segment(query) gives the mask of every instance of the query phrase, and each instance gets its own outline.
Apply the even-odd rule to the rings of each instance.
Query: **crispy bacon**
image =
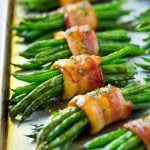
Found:
[[[99,50],[97,49],[99,49],[98,45],[98,41],[95,33],[91,28],[89,25],[86,25],[82,26],[76,26],[69,29],[65,32],[62,31],[62,32],[55,33],[54,37],[55,36],[57,38],[66,38],[67,41],[70,49],[73,55],[75,56],[83,54],[90,54],[97,55]]]
[[[147,150],[150,150],[150,115],[146,117],[145,118],[136,120],[125,124],[123,127],[129,129],[139,136],[143,141],[145,144],[147,148]]]
[[[59,0],[61,5],[62,6],[72,3],[78,2],[82,0]]]
[[[78,94],[83,94],[98,87],[102,87],[104,85],[104,81],[102,72],[100,66],[99,66],[101,62],[102,61],[100,57],[93,55],[80,55],[78,56],[74,56],[69,59],[65,59],[56,61],[53,65],[53,66],[51,67],[60,69],[64,76],[64,88],[62,96],[62,99],[69,99]]]
[[[62,8],[57,11],[59,11],[63,13],[64,13],[64,15],[66,23],[66,27],[68,28],[79,25],[90,25],[91,28],[94,29],[97,27],[97,18],[94,10],[91,5],[88,1],[81,1],[83,2],[74,3],[76,4],[71,4],[67,5]]]
[[[131,103],[129,103],[124,100],[122,95],[119,89],[113,86],[109,86],[100,89],[93,92],[88,93],[85,95],[80,95],[75,97],[69,102],[68,106],[76,106],[80,108],[85,114],[87,117],[89,121],[90,127],[90,133],[93,134],[94,134],[100,131],[104,126],[117,121],[128,118],[131,113],[133,107]]]

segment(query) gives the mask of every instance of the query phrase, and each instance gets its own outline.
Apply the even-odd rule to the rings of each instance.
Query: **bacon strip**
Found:
[[[123,127],[129,129],[139,136],[143,141],[145,144],[147,148],[147,150],[150,150],[150,114],[148,117],[141,119],[136,120],[125,124]]]
[[[104,85],[104,81],[102,72],[100,66],[99,66],[101,62],[102,61],[100,57],[93,55],[78,55],[80,56],[76,56],[69,58],[71,59],[65,59],[56,61],[53,65],[52,68],[59,68],[64,76],[64,87],[62,97],[62,99],[69,99],[78,94],[83,94],[98,87],[102,87]]]
[[[89,25],[85,25],[83,26],[76,26],[69,29],[65,32],[58,32],[54,34],[55,38],[66,38],[67,41],[70,49],[73,55],[75,56],[83,54],[86,54],[97,55],[99,51],[98,41],[95,33],[94,30],[91,29]]]
[[[80,108],[84,112],[87,117],[89,121],[90,127],[90,133],[93,134],[98,133],[104,126],[117,121],[128,118],[131,113],[133,106],[131,103],[125,101],[119,89],[113,86],[108,86],[103,88],[102,88],[93,92],[88,93],[85,95],[80,95],[75,97],[69,102],[68,106],[76,106]]]
[[[90,123],[90,133],[93,134],[94,134],[101,130],[105,125],[105,121],[103,115],[103,111],[98,102],[92,97],[84,95],[80,95],[75,97],[69,102],[68,106],[72,106],[76,105],[77,106],[84,112],[88,119]]]
[[[72,4],[67,5],[62,8],[61,8],[57,11],[61,11],[59,12],[64,13],[64,15],[66,23],[66,27],[68,28],[79,25],[90,25],[91,28],[94,29],[97,27],[97,23],[98,23],[96,15],[94,9],[93,9],[91,4],[87,1],[84,1],[80,2]]]

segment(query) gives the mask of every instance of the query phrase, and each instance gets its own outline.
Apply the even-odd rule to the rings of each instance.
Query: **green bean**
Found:
[[[145,145],[141,144],[139,144],[136,148],[135,146],[135,150],[146,150],[146,149]]]
[[[122,2],[120,1],[113,1],[113,2],[101,4],[97,4],[93,6],[94,10],[98,12],[99,11],[103,11],[106,10],[104,11],[109,10],[114,10],[122,5]]]
[[[129,59],[116,59],[112,61],[111,62],[112,65],[123,64],[129,61],[127,60]],[[103,66],[110,65],[110,62],[103,64]]]
[[[99,136],[90,141],[86,143],[82,146],[82,149],[86,149],[85,150],[97,148],[99,147],[99,148],[104,146],[115,139],[116,138],[120,137],[122,135],[127,132],[127,129],[121,128],[120,129],[113,131],[109,133],[105,134],[101,136]]]
[[[133,136],[126,141],[124,141],[126,142],[122,144],[115,150],[129,150],[134,149],[140,142],[141,144],[141,140],[140,137],[139,137],[135,135],[136,136]]]
[[[50,117],[50,120],[48,122],[42,129],[38,135],[37,141],[37,145],[38,145],[45,141],[47,137],[47,136],[50,132],[51,131],[59,124],[66,118],[70,116],[72,114],[80,110],[76,107],[70,107],[66,109],[65,108],[62,112],[61,110],[61,115],[55,116],[57,117],[52,120]]]
[[[26,94],[33,90],[35,88],[40,84],[38,83],[34,83],[27,85],[18,87],[15,89],[13,91],[12,99],[16,98],[18,95],[22,94]]]
[[[106,55],[112,53],[121,49],[128,46],[130,46],[132,45],[128,43],[116,42],[102,41],[100,39],[99,44],[100,54]]]
[[[59,45],[67,44],[67,43],[66,39],[52,39],[50,40],[38,41],[31,44],[27,47],[28,48],[24,50],[21,54],[22,55],[25,53],[32,53],[37,49],[45,47],[52,47],[61,46]]]
[[[102,64],[103,64],[107,63],[115,59],[117,59],[121,58],[126,55],[129,54],[136,52],[135,51],[135,47],[133,46],[128,46],[130,47],[126,47],[118,51],[108,55],[109,56],[106,56],[102,57],[102,61],[103,59]]]
[[[27,106],[28,108],[28,106],[32,101],[45,92],[45,90],[50,89],[57,83],[61,83],[63,79],[62,80],[62,75],[57,75],[59,76],[53,77],[54,78],[48,80],[41,84],[31,92],[23,99],[19,102],[10,110],[10,114],[13,119],[17,114],[18,114],[24,111]],[[56,96],[60,94],[61,93],[56,93],[55,92]]]
[[[48,134],[47,139],[47,140],[45,141],[50,142],[53,140],[67,129],[70,127],[68,126],[70,126],[74,123],[83,118],[84,114],[82,111],[80,111],[78,112],[73,114],[67,118],[63,120],[61,124],[58,126],[57,126]]]
[[[47,145],[46,146],[41,144],[38,148],[38,150],[42,149],[43,146],[45,150],[47,150],[55,147],[59,145],[60,144],[61,144],[67,140],[67,139],[71,138],[77,134],[79,134],[85,126],[86,124],[87,126],[87,119],[85,118],[81,120],[79,120],[76,124],[75,122],[74,126],[69,129],[64,133],[57,138],[53,141]]]
[[[150,58],[144,58],[142,59],[146,61],[146,62],[150,63]]]
[[[100,39],[104,40],[107,40],[121,42],[127,42],[131,40],[131,39],[128,35],[126,31],[122,29],[118,30],[116,30],[108,31],[100,32],[96,33],[96,37],[97,35],[98,39],[102,40]]]
[[[26,26],[27,31],[28,30],[39,30],[37,29],[42,28],[42,30],[49,30],[50,32],[51,29],[55,29],[54,30],[60,27],[60,25],[64,23],[64,18],[60,18],[62,19],[58,19],[51,21],[52,20],[48,20],[48,21],[44,23],[43,21],[41,22],[34,22],[34,25],[33,23],[28,21],[29,22],[25,21],[24,21],[23,25]]]
[[[131,137],[133,136],[133,132],[129,131],[128,131],[119,137],[115,139],[104,147],[103,150],[109,150],[107,149],[111,150],[115,149],[122,144]]]
[[[60,71],[59,70],[55,70],[49,69],[51,70],[45,70],[37,71],[29,73],[23,74],[25,73],[14,73],[12,74],[16,79],[28,82],[42,82],[47,80],[60,74]],[[26,90],[26,87],[25,88]]]
[[[26,109],[24,111],[21,117],[20,123],[21,123],[26,120],[28,116],[40,106],[45,103],[51,98],[56,96],[60,94],[62,90],[62,85],[61,83],[57,84],[59,83],[56,84],[55,82],[55,87],[53,87],[49,90],[45,91],[44,93],[33,100],[30,105],[28,105]]]
[[[108,20],[106,19],[111,20],[118,19],[120,17],[124,15],[126,15],[130,13],[131,12],[127,10],[123,10],[122,8],[119,8],[115,9],[115,11],[113,10],[105,10],[101,12],[99,11],[95,12],[98,19],[99,18],[103,20]]]
[[[150,83],[143,85],[137,85],[137,86],[124,89],[121,90],[121,91],[124,96],[138,93],[143,90],[146,89],[150,88]]]
[[[65,50],[64,50],[60,52],[55,53],[55,54],[43,57],[42,57],[38,55],[35,57],[35,61],[36,61],[41,64],[48,63],[49,62],[53,62],[58,59],[60,59],[67,58],[71,56],[71,52],[67,49]]]
[[[135,45],[128,43],[114,42],[107,42],[109,41],[101,42],[100,40],[99,45],[100,53],[105,54],[103,55],[109,54],[124,48],[124,47],[128,47],[133,46],[135,47],[135,50],[133,50],[137,52],[131,52],[129,55],[132,56],[140,55],[145,53],[145,50],[136,45]]]
[[[15,105],[28,94],[26,93],[22,93],[24,94],[17,95],[13,98],[10,99],[9,102],[10,105]]]
[[[147,25],[147,23],[144,23],[142,24],[135,29],[140,32],[145,32],[150,31],[150,25]],[[145,24],[146,24],[146,25],[145,26]]]
[[[25,70],[39,69],[41,68],[41,65],[34,61],[30,61],[32,62],[21,64],[11,64],[19,68],[21,68]]]
[[[146,109],[150,108],[150,103],[149,102],[145,102],[143,103],[139,104],[141,103],[135,104],[134,105],[134,110],[148,108]]]
[[[148,76],[144,79],[148,82],[150,81],[150,76]]]
[[[105,75],[104,77],[105,83],[115,83],[121,81],[128,81],[130,79],[134,79],[134,75],[130,75],[126,74],[128,75],[124,74],[121,74],[117,75]]]
[[[130,70],[135,70],[135,67],[133,66],[128,66],[124,64],[114,64],[112,65],[106,65],[102,66],[103,75],[104,74],[110,75],[113,74],[117,74],[130,73]]]
[[[144,64],[136,63],[136,65],[142,68],[142,69],[150,71],[150,65],[148,64]]]
[[[48,0],[36,1],[38,0],[21,0],[21,3],[25,5],[29,11],[47,11],[51,9],[53,9],[59,6],[59,1],[53,0],[52,0],[50,4]]]
[[[148,42],[144,44],[146,45],[143,46],[143,48],[147,50],[148,49],[150,49],[150,41],[146,41]]]
[[[137,95],[130,95],[125,98],[129,100],[131,101],[131,102],[135,104],[138,103],[142,102],[149,101],[150,91],[150,90],[147,92],[143,92]]]
[[[139,83],[137,81],[133,80],[129,80],[126,86],[124,86],[124,88],[128,88],[133,87],[139,85]]]
[[[34,83],[27,85],[18,87],[12,91],[15,92],[13,93],[18,94],[27,93],[34,89],[35,88],[40,84],[38,83]]]
[[[38,49],[31,53],[30,51],[30,53],[28,52],[25,53],[27,54],[22,57],[29,58],[34,58],[35,56],[40,57],[45,57],[46,56],[55,54],[56,52],[60,52],[66,49],[68,49],[68,45],[66,44],[62,44],[64,45],[57,46],[53,48],[54,47],[50,47],[42,48]]]

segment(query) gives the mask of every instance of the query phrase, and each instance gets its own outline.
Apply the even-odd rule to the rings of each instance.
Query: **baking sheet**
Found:
[[[4,103],[0,103],[0,110],[2,110],[3,114],[1,114],[0,123],[0,127],[3,132],[0,132],[0,141],[1,145],[6,146],[6,138],[7,138],[7,147],[8,150],[31,150],[35,149],[35,143],[32,142],[32,140],[24,136],[31,133],[31,129],[34,128],[30,125],[33,124],[40,124],[47,121],[48,117],[51,114],[47,112],[39,112],[33,113],[30,120],[24,123],[22,123],[18,128],[18,124],[16,122],[12,122],[8,116],[8,137],[7,137],[6,136],[6,127],[7,121],[6,119],[2,120],[2,117],[5,118],[7,117],[7,112],[6,114],[7,109],[2,109],[5,105]],[[9,93],[8,89],[9,85],[8,84],[9,80],[8,76],[9,72],[9,56],[10,46],[8,47],[6,49],[6,45],[8,46],[10,41],[10,35],[7,41],[6,39],[6,35],[3,35],[5,39],[1,40],[4,41],[3,45],[0,44],[0,45],[3,50],[2,52],[1,50],[1,57],[0,61],[3,62],[1,67],[0,74],[3,70],[3,77],[1,74],[2,87],[0,92],[0,96],[1,100],[5,100],[6,102]],[[130,16],[124,18],[124,20],[130,20],[134,16],[141,12],[147,8],[150,7],[150,1],[148,0],[128,0],[124,7],[135,10]],[[17,56],[19,52],[24,49],[25,45],[17,43],[17,42],[21,40],[13,34],[11,48],[12,52],[11,57],[11,62],[13,62],[17,63],[25,61],[25,59],[21,57]],[[13,23],[15,23],[19,22],[21,18],[25,15],[26,15],[24,10],[23,9],[18,3],[16,0],[15,5],[14,14],[14,18]],[[137,43],[142,45],[143,44],[142,40],[146,35],[142,33],[137,34],[135,33],[128,33],[133,37],[132,39],[132,43]],[[87,135],[83,135],[76,140],[70,149],[70,150],[77,149],[78,145],[82,143],[88,139],[93,137]],[[15,88],[16,86],[24,84],[24,83],[17,80],[12,77],[10,79],[10,86],[11,88]],[[108,131],[118,127],[118,125],[122,124],[124,122],[117,124],[113,124],[105,128],[100,134],[102,134]],[[10,13],[10,11],[6,11],[9,4],[7,3],[11,2],[11,4],[13,4],[12,0],[6,0],[4,5],[0,5],[1,6],[6,9],[5,11]],[[144,111],[136,112],[132,118],[136,118],[137,116],[141,115],[146,112]],[[6,27],[10,28],[10,22],[7,23],[9,24],[3,26],[5,27],[3,31],[5,33],[10,34],[6,28]],[[11,65],[10,71],[13,72],[17,70],[18,69],[12,66]],[[136,76],[137,79],[141,79],[144,75],[145,74],[140,74],[140,78]],[[139,61],[139,59],[135,58],[134,57],[133,61]],[[0,147],[0,150],[4,150],[4,147]],[[5,22],[7,19],[7,13],[6,15]],[[64,106],[62,103],[61,107],[63,108]]]

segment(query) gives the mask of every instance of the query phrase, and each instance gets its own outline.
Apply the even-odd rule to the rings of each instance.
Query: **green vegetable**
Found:
[[[54,32],[58,31],[63,30],[66,28],[65,25],[66,24],[65,21],[64,14],[56,11],[54,12],[49,13],[42,15],[34,16],[25,18],[18,24],[13,26],[17,33],[17,35],[23,37],[25,41],[31,42],[37,40],[42,37],[44,37],[42,39],[48,38],[53,35]],[[93,5],[98,21],[98,25],[97,29],[100,30],[105,28],[106,29],[112,29],[121,27],[122,29],[121,25],[117,20],[122,16],[126,15],[131,11],[125,10],[122,8],[122,4],[123,3],[115,1],[117,2],[109,2],[111,3]],[[119,35],[122,36],[123,34]],[[38,4],[38,2],[35,3]]]
[[[17,104],[12,106],[10,109],[10,114],[12,118],[15,118],[18,114],[23,113],[21,121],[23,121],[34,111],[44,104],[46,104],[48,100],[54,97],[59,97],[63,88],[63,76],[59,70],[44,70],[27,74],[23,75],[15,73],[14,76],[21,80],[29,82],[35,82],[40,83],[40,84],[30,91],[24,98],[19,101],[17,99],[18,103]],[[131,52],[132,47],[127,47],[113,54],[106,56],[101,59],[103,59],[102,68],[104,71],[104,77],[105,83],[110,82],[112,83],[126,81],[134,78],[135,71],[136,72],[134,67],[128,67],[124,65],[124,69],[119,70],[120,66],[120,64],[116,65],[112,65],[112,70],[110,65],[106,65],[106,68],[103,64],[104,64],[109,62],[110,64],[111,60],[121,58]],[[108,67],[109,68],[108,75],[107,73]],[[43,72],[43,76],[42,73],[42,71]],[[112,75],[109,74],[111,73]]]
[[[107,133],[101,136],[99,136],[85,143],[82,147],[83,150],[88,150],[100,148],[105,150],[108,149],[125,150],[138,149],[145,150],[145,147],[141,139],[131,131],[128,130],[123,128],[120,128],[116,130],[109,133]],[[104,141],[105,138],[106,142]],[[122,133],[122,134],[119,133],[123,132]],[[104,136],[104,139],[103,138]]]
[[[75,117],[79,112],[83,112],[76,107],[68,107],[68,108],[61,110],[59,115],[57,116],[57,122],[53,123],[55,119],[49,119],[48,123],[46,125],[42,126],[39,133],[38,132],[37,141],[37,148],[38,150],[43,149],[43,150],[48,149],[55,148],[59,146],[63,143],[68,141],[72,142],[72,140],[70,140],[78,135],[85,129],[88,123],[87,121],[87,117],[83,115],[82,117],[82,121],[85,121],[82,127],[82,131],[80,129],[79,125],[81,122],[79,118],[77,122],[75,119],[71,119],[73,114],[74,114]],[[124,145],[125,149],[133,149],[140,145],[140,148],[143,148],[144,146],[140,138],[130,131],[129,130],[121,128],[117,130],[99,137],[83,145],[82,149],[91,149],[102,148],[107,150],[108,149],[122,149]],[[150,84],[145,84],[147,85],[138,85],[131,88],[122,89],[121,91],[124,97],[125,96],[130,96],[134,93],[136,92],[136,96],[140,95],[141,93],[145,91],[149,91],[148,94],[150,91]],[[142,103],[143,104],[148,100],[144,98],[146,97],[141,97],[141,103],[137,98],[137,101],[132,101],[135,107]],[[63,113],[67,112],[67,110],[70,112],[70,109],[76,110],[75,111],[71,113],[69,117],[67,116],[61,120],[62,119],[58,119],[62,117]],[[67,124],[67,120],[72,120],[70,122],[74,122],[71,126],[69,121],[68,124]],[[87,95],[92,95],[93,92],[89,92],[91,93],[87,93]],[[144,108],[149,108],[149,105],[145,105]],[[143,105],[142,107],[138,107],[138,109],[143,109]],[[69,126],[65,126],[66,128],[61,128],[64,127],[64,124],[67,125],[66,124]],[[57,132],[57,137],[56,134],[53,133]],[[50,137],[55,137],[55,138],[50,139],[52,138]],[[58,129],[63,129],[61,130],[56,130]],[[54,115],[52,114],[51,118]],[[76,128],[78,127],[79,129]]]

